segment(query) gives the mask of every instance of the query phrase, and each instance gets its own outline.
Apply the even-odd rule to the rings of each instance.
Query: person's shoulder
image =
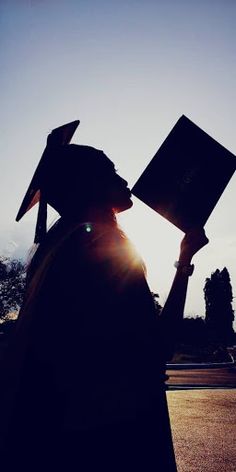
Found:
[[[69,263],[78,262],[78,259],[81,263],[84,261],[88,263],[101,261],[107,258],[111,244],[111,232],[107,226],[95,223],[87,222],[75,222],[69,223],[62,220],[54,230],[54,234],[49,235],[50,239],[49,244],[56,259],[66,259]]]
[[[106,271],[110,271],[110,275],[115,274],[119,275],[126,274],[130,276],[144,275],[145,270],[144,265],[139,255],[133,245],[119,227],[115,225],[103,224],[95,222],[84,222],[68,224],[69,223],[61,221],[54,230],[55,232],[51,236],[52,242],[51,246],[57,260],[65,260],[65,265],[71,266],[74,264],[87,265],[87,270],[91,267],[102,268]]]

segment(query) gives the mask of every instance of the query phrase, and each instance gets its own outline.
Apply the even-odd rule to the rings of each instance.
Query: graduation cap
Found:
[[[20,220],[26,212],[30,210],[35,204],[39,202],[39,208],[34,242],[40,242],[45,234],[46,232],[47,204],[46,200],[44,198],[44,190],[43,188],[46,175],[53,169],[55,173],[57,169],[57,150],[63,146],[69,144],[75,131],[81,121],[77,120],[52,130],[47,139],[47,144],[32,179],[16,217],[16,221]]]
[[[145,170],[132,189],[133,194],[180,229],[185,232],[194,227],[203,227],[234,172],[236,168],[236,160],[235,156],[187,118],[184,114],[177,122]]]

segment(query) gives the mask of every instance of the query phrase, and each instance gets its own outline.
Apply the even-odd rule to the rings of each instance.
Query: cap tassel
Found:
[[[37,244],[42,242],[46,235],[47,229],[47,202],[45,198],[43,197],[42,192],[39,193],[41,193],[40,197],[38,213],[36,226],[34,242],[35,243]]]

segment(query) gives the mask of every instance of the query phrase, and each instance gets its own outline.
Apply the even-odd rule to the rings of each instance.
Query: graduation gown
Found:
[[[67,470],[92,470],[97,467],[107,470],[132,470],[141,466],[148,471],[176,471],[166,398],[164,380],[166,354],[168,347],[162,325],[161,318],[157,318],[152,297],[146,281],[142,264],[131,245],[116,226],[74,224],[70,226],[61,219],[47,235],[47,242],[39,248],[31,264],[25,302],[18,320],[18,327],[12,347],[16,358],[17,346],[21,351],[18,377],[6,448],[8,452],[9,440],[14,430],[14,446],[17,450],[18,462],[29,468],[57,467],[63,463]]]

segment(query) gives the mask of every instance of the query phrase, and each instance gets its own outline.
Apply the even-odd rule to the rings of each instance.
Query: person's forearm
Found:
[[[188,284],[188,280],[189,276],[183,272],[181,268],[179,268],[176,273],[167,299],[165,304],[161,312],[162,335],[165,340],[165,355],[166,361],[171,359],[174,353],[176,342],[178,342],[181,324],[181,320],[183,319],[184,309],[187,291]]]
[[[164,306],[161,313],[162,321],[165,326],[169,325],[172,330],[177,327],[183,316],[184,309],[187,291],[188,284],[188,280],[189,276],[183,273],[182,269],[177,269],[168,297]]]
[[[185,234],[180,246],[179,264],[167,299],[161,314],[161,321],[163,329],[163,335],[166,341],[167,353],[168,358],[170,358],[174,345],[178,338],[181,321],[183,317],[189,277],[192,273],[194,268],[191,264],[192,258],[196,252],[208,243],[208,239],[206,236],[203,228],[193,228],[192,230]]]

